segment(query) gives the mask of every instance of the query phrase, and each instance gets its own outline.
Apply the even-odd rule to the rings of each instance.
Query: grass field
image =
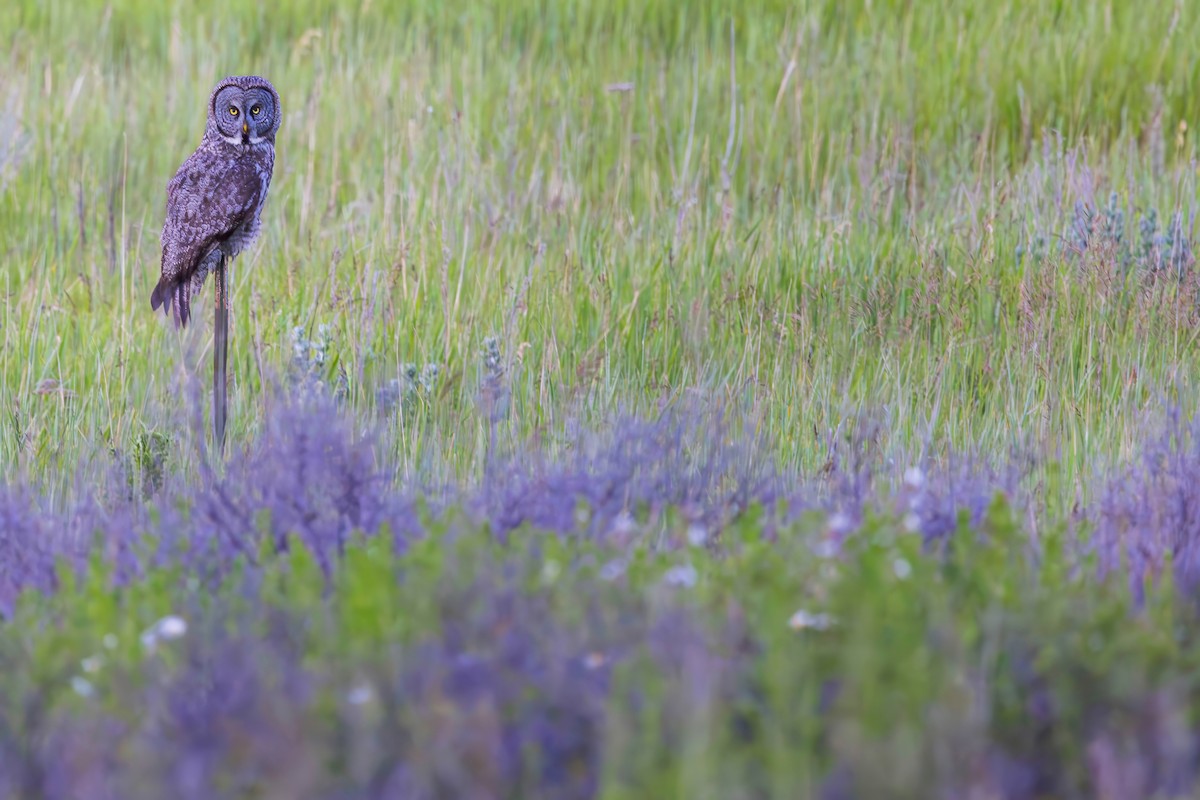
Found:
[[[1200,576],[1200,443],[1195,440],[1200,288],[1195,260],[1200,19],[1183,3],[890,2],[426,1],[179,3],[14,0],[0,11],[0,797],[451,797],[1187,797],[1200,790],[1197,580]],[[215,459],[210,443],[211,283],[183,334],[150,309],[168,178],[199,141],[211,85],[229,73],[269,76],[285,110],[262,238],[233,264],[229,457]]]

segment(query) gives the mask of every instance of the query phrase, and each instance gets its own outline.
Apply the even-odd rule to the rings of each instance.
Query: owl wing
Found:
[[[174,298],[180,324],[186,326],[189,297],[174,297],[179,293],[188,294],[190,281],[197,268],[221,242],[232,234],[251,217],[261,201],[265,185],[251,159],[219,158],[214,151],[202,148],[194,153],[180,168],[167,185],[166,219],[162,232],[161,277],[151,295],[151,307],[156,311],[161,304],[168,315]]]

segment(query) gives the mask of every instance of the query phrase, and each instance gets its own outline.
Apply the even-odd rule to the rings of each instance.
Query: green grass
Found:
[[[8,479],[22,472],[44,477],[162,427],[181,371],[207,382],[211,319],[207,295],[195,330],[179,337],[149,311],[167,178],[198,141],[210,84],[226,72],[262,72],[280,87],[285,113],[263,239],[234,267],[231,434],[237,442],[253,432],[264,378],[288,359],[292,326],[329,324],[355,407],[370,408],[375,386],[397,375],[403,361],[442,365],[439,394],[401,439],[413,457],[432,448],[466,470],[476,463],[483,424],[471,410],[483,338],[495,334],[514,367],[513,423],[521,433],[556,423],[565,411],[637,406],[697,384],[717,389],[757,409],[783,463],[817,466],[825,455],[819,439],[860,407],[887,408],[898,444],[998,448],[1019,434],[1061,449],[1070,476],[1091,458],[1128,452],[1136,417],[1161,389],[1193,380],[1194,328],[1176,323],[1160,301],[1099,294],[1058,261],[1015,267],[1017,240],[1035,225],[1052,234],[1064,230],[1073,198],[1066,177],[1045,176],[1036,190],[1024,179],[1056,162],[1043,156],[1043,137],[1060,130],[1069,149],[1088,145],[1087,164],[1131,201],[1169,212],[1193,201],[1192,142],[1176,130],[1194,111],[1196,20],[1168,2],[1093,8],[1030,3],[955,3],[935,14],[899,3],[717,4],[538,3],[350,4],[283,3],[270,12],[246,4],[12,3],[0,15],[8,65],[0,80],[7,159],[0,191],[5,309],[0,356],[0,462]],[[73,397],[35,393],[44,379],[62,382]]]

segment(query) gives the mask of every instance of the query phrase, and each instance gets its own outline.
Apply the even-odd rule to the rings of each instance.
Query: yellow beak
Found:
[[[248,124],[247,122],[243,122],[242,128],[243,134],[248,134]]]

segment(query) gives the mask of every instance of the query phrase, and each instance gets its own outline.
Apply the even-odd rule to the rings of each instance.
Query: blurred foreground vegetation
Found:
[[[1195,559],[1200,458],[1192,442],[1200,311],[1194,258],[1199,19],[1183,3],[885,2],[386,2],[178,3],[14,0],[0,8],[0,778],[0,797],[1109,797],[1189,796],[1196,784]],[[181,334],[150,311],[167,179],[200,139],[211,85],[227,73],[263,73],[280,89],[285,115],[263,236],[233,267],[230,462],[216,463],[207,448],[211,288],[196,305],[199,324]],[[680,426],[664,410],[695,403],[722,419]]]

